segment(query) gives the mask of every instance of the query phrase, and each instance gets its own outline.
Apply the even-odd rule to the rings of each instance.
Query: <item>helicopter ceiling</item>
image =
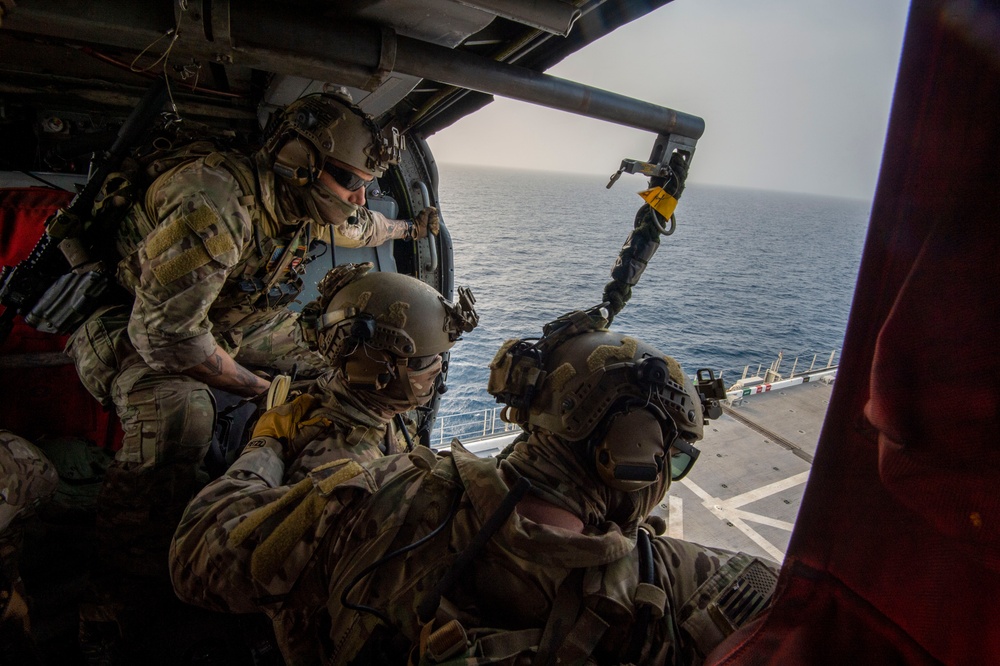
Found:
[[[656,132],[678,133],[696,140],[705,127],[700,118],[540,73],[573,52],[670,1],[598,0],[533,2],[526,0],[372,0],[364,2],[182,0],[135,3],[128,0],[94,0],[83,4],[72,0],[0,0],[0,95],[37,108],[64,109],[58,119],[73,121],[72,113],[123,113],[134,105],[151,78],[166,73],[172,81],[173,99],[182,113],[204,120],[238,125],[255,121],[259,112],[288,103],[299,95],[334,85],[348,86],[359,105],[384,123],[430,135],[487,104],[497,94]]]

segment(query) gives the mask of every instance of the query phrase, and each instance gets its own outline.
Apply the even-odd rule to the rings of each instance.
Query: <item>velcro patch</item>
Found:
[[[570,363],[563,363],[550,374],[548,379],[552,390],[557,392],[562,390],[565,386],[577,373]]]
[[[339,485],[353,478],[364,471],[361,465],[353,460],[345,459],[336,461],[332,465],[341,467],[337,471],[317,482],[316,487],[320,494],[325,496],[330,494],[331,491]],[[324,469],[325,465],[313,470],[314,472]]]
[[[205,230],[211,225],[219,221],[218,215],[208,206],[201,206],[188,215],[176,220],[158,232],[146,242],[146,256],[151,259],[160,255],[172,246],[193,232],[195,234]],[[232,247],[232,242],[230,238],[228,244]]]
[[[637,349],[637,342],[634,338],[628,337],[623,337],[620,346],[608,345],[600,345],[591,353],[587,360],[588,371],[593,372],[610,364],[616,361],[627,361],[633,358]]]
[[[214,236],[204,240],[203,245],[191,248],[153,268],[153,272],[161,284],[168,284],[180,278],[209,263],[213,259],[235,248],[231,236],[226,236]]]
[[[162,285],[168,284],[209,263],[211,257],[204,247],[198,246],[186,250],[177,256],[153,268],[153,273]]]

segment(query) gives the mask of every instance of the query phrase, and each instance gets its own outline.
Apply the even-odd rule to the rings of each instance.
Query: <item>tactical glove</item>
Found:
[[[438,234],[440,226],[438,209],[432,207],[426,207],[414,219],[412,233],[413,239],[422,239],[427,237],[428,233]]]
[[[310,394],[303,394],[291,401],[269,410],[260,416],[254,428],[252,437],[244,449],[243,453],[266,446],[273,448],[286,460],[294,458],[298,453],[296,443],[303,439],[298,437],[301,427],[313,423],[304,419],[318,401],[317,397]]]

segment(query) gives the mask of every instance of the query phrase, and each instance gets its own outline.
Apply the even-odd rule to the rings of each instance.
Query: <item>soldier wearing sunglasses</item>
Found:
[[[241,612],[263,610],[271,616],[286,663],[583,663],[698,664],[725,636],[765,611],[776,581],[775,566],[748,555],[709,548],[658,534],[649,517],[670,486],[690,469],[709,409],[675,360],[636,338],[607,330],[601,316],[577,311],[546,326],[542,338],[507,341],[492,361],[488,391],[506,406],[503,418],[524,428],[524,435],[498,459],[478,458],[454,441],[449,452],[433,453],[425,448],[362,463],[348,458],[329,461],[295,484],[282,476],[296,454],[278,441],[249,450],[191,502],[173,541],[171,567],[175,592],[186,601],[215,610]]]
[[[313,94],[295,101],[276,116],[269,129],[262,156],[278,177],[278,187],[285,186],[286,197],[297,199],[299,212],[322,226],[327,225],[332,231],[332,238],[339,247],[375,246],[392,239],[412,240],[425,238],[428,233],[437,233],[439,226],[437,210],[431,207],[423,209],[413,219],[395,220],[365,208],[367,187],[377,177],[381,177],[389,165],[397,163],[406,141],[394,130],[383,131],[357,107],[341,96],[329,94]]]

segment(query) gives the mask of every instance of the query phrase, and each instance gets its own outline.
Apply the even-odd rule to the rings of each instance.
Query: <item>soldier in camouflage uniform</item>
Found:
[[[314,240],[325,240],[348,246],[377,245],[394,238],[415,238],[435,229],[436,212],[427,208],[415,222],[389,219],[365,208],[365,186],[398,159],[401,141],[387,136],[355,107],[340,97],[313,94],[289,105],[270,126],[264,148],[253,156],[207,150],[203,141],[151,162],[147,171],[161,173],[120,224],[118,281],[135,298],[131,304],[98,311],[72,336],[66,351],[74,358],[83,383],[106,407],[116,406],[126,436],[107,476],[98,501],[98,530],[103,560],[114,570],[166,577],[166,548],[183,507],[197,489],[196,470],[211,442],[216,410],[209,386],[249,398],[267,390],[270,382],[243,366],[322,368],[322,358],[307,349],[297,316],[286,307],[302,288],[301,267]]]
[[[53,466],[40,450],[28,441],[6,430],[0,430],[0,650],[4,663],[30,664],[40,662],[30,636],[30,621],[25,591],[19,574],[18,561],[23,533],[23,522],[35,506],[53,494],[57,488],[58,476]]]
[[[202,490],[187,509],[171,548],[171,572],[175,590],[182,599],[212,609],[246,613],[262,609],[271,615],[287,664],[410,663],[609,663],[696,664],[727,634],[767,607],[775,579],[773,566],[747,555],[713,549],[650,533],[647,518],[673,481],[684,476],[698,454],[692,444],[704,434],[701,398],[675,361],[636,339],[606,330],[600,316],[577,312],[548,326],[541,340],[511,340],[502,347],[491,366],[490,392],[508,405],[504,417],[525,427],[525,433],[500,461],[474,457],[456,439],[449,452],[434,454],[423,448],[361,464],[349,458],[325,462],[297,483],[288,484],[286,469],[296,463],[297,450],[272,436],[245,452],[224,475]]]
[[[464,332],[471,332],[479,322],[470,290],[460,287],[458,303],[452,304],[430,286],[413,277],[395,273],[369,273],[372,264],[347,264],[331,270],[319,284],[320,298],[304,307],[303,317],[316,319],[314,343],[330,368],[294,400],[264,413],[256,424],[252,444],[261,444],[263,436],[282,440],[290,449],[302,452],[287,469],[286,480],[297,483],[315,467],[326,462],[348,458],[362,462],[413,449],[413,435],[405,419],[405,413],[428,404],[438,388],[437,380],[443,369],[442,354],[449,350]]]
[[[386,134],[345,99],[327,95],[311,95],[292,103],[269,125],[263,148],[254,155],[217,151],[209,140],[179,145],[145,162],[147,175],[158,175],[125,215],[117,233],[118,283],[133,296],[131,304],[98,310],[72,335],[67,348],[87,389],[107,407],[116,407],[126,436],[105,478],[97,505],[98,574],[94,587],[95,602],[81,607],[83,642],[95,643],[86,624],[122,624],[114,617],[139,617],[135,612],[106,609],[148,605],[150,584],[170,595],[166,559],[170,537],[185,505],[201,484],[198,468],[211,442],[217,412],[210,387],[248,398],[269,390],[269,382],[245,366],[323,369],[323,358],[306,347],[298,316],[286,308],[302,288],[302,266],[316,240],[346,246],[375,246],[391,239],[414,239],[436,231],[436,210],[424,209],[415,221],[393,220],[366,209],[365,186],[397,160],[403,145],[397,134]],[[93,631],[113,635],[124,630],[100,626]]]

